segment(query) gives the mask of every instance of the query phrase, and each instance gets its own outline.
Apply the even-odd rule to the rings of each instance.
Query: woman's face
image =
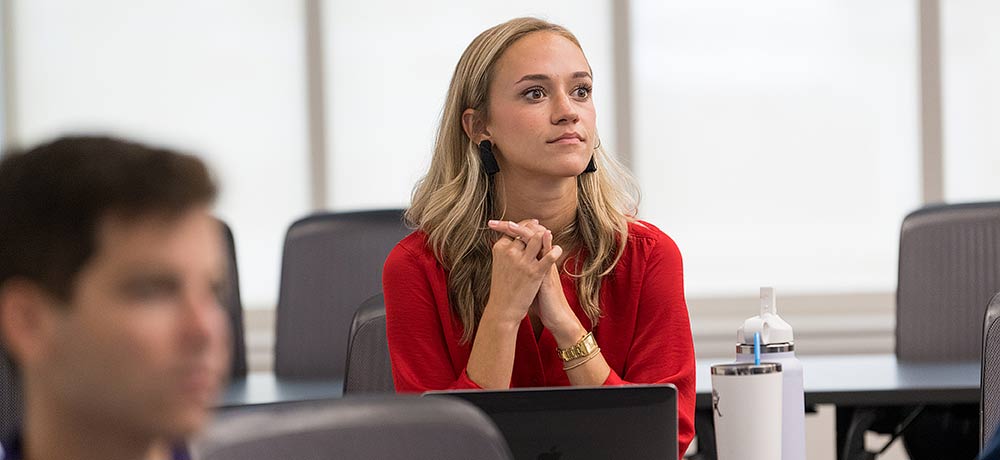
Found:
[[[489,109],[485,127],[488,138],[496,145],[498,163],[505,175],[513,174],[530,176],[575,177],[584,170],[593,153],[596,142],[596,115],[591,96],[592,78],[589,65],[581,49],[568,39],[552,32],[536,32],[519,39],[498,60],[493,81],[489,89]]]

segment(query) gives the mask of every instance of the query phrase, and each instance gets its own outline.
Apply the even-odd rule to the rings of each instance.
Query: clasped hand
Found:
[[[491,294],[488,304],[502,311],[502,317],[519,323],[529,311],[534,312],[562,346],[575,343],[586,332],[570,307],[563,292],[557,263],[564,252],[560,246],[552,244],[553,233],[533,218],[517,223],[506,221],[489,221],[489,227],[502,235],[492,248]]]

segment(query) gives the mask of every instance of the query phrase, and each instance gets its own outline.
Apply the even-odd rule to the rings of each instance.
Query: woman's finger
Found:
[[[554,245],[551,250],[543,255],[542,260],[552,264],[556,263],[561,256],[563,251],[560,245]]]
[[[533,260],[537,260],[539,254],[542,247],[543,243],[544,232],[539,231],[532,234],[530,238],[525,242],[525,255],[530,256]]]
[[[523,238],[531,237],[527,229],[516,223],[509,221],[490,220],[488,223],[489,228],[493,230],[513,238],[520,236]]]
[[[515,223],[511,221],[504,221],[490,220],[487,225],[493,230],[503,234],[513,239],[519,239],[525,242],[532,237],[536,231],[535,229],[538,225],[536,219],[529,219],[519,223]]]

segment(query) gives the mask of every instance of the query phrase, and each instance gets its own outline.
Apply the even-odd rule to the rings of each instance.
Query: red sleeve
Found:
[[[439,316],[432,283],[434,266],[429,257],[422,257],[400,243],[390,253],[385,263],[383,273],[383,289],[386,312],[386,330],[395,388],[399,393],[409,393],[449,389],[482,389],[470,379],[464,369],[456,373],[449,354],[448,342]]]
[[[662,233],[650,251],[645,266],[638,304],[636,332],[626,361],[627,365],[625,376],[619,376],[613,369],[603,385],[622,385],[632,383],[673,383],[678,392],[678,426],[680,457],[685,453],[694,435],[694,419],[696,388],[695,382],[696,364],[689,318],[683,290],[683,272],[681,254],[675,243]]]

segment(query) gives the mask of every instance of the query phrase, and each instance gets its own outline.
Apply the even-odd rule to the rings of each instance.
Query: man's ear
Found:
[[[462,122],[463,128],[468,137],[476,144],[489,138],[490,134],[486,128],[486,123],[482,112],[468,107],[462,114]]]
[[[36,361],[47,353],[50,338],[54,333],[53,315],[57,307],[52,296],[46,293],[37,283],[21,278],[13,278],[0,285],[0,343],[19,366]]]

